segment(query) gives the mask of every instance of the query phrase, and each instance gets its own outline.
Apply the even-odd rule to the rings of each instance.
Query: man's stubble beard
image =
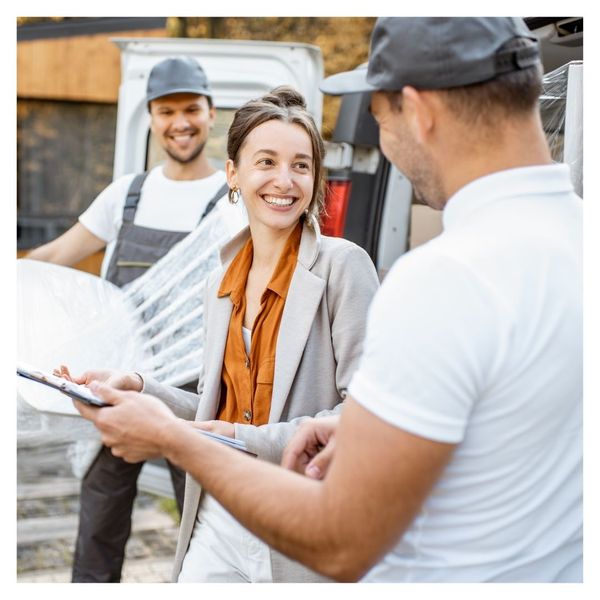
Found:
[[[181,164],[188,164],[196,159],[203,151],[206,145],[207,141],[206,139],[205,141],[198,145],[188,157],[183,158],[174,153],[167,148],[164,148],[167,155],[173,160]]]
[[[417,204],[430,206],[432,208],[439,210],[443,208],[447,200],[446,196],[443,189],[441,178],[432,158],[418,147],[416,144],[410,142],[402,145],[404,146],[401,150],[405,157],[405,169],[404,174],[412,184],[415,201]]]

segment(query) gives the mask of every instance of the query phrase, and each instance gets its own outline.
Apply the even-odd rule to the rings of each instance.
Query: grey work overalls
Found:
[[[141,194],[142,186],[149,172],[145,172],[135,176],[128,191],[123,213],[122,223],[107,270],[105,278],[120,287],[136,279],[161,258],[177,243],[189,234],[189,231],[171,231],[149,228],[133,224]],[[225,183],[209,201],[198,223],[214,208],[217,201],[224,195],[228,188]]]
[[[82,481],[80,503],[80,517],[73,564],[72,581],[77,582],[120,582],[126,543],[130,535],[132,510],[137,491],[137,481],[143,463],[130,464],[112,454],[110,449],[104,445]],[[120,287],[142,275],[151,266],[161,258],[178,242],[190,232],[158,230],[139,226],[133,223],[147,172],[135,176],[128,191],[123,213],[123,220],[105,278]],[[180,514],[182,509],[185,483],[185,472],[168,463]],[[209,213],[228,188],[225,183],[208,203],[200,221]],[[197,381],[183,388],[196,390]]]

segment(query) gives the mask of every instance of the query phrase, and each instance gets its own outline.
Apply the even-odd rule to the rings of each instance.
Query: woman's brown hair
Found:
[[[233,121],[228,132],[227,150],[228,158],[237,165],[240,151],[248,134],[259,125],[271,120],[279,120],[300,126],[305,130],[312,142],[314,181],[312,198],[307,210],[318,220],[324,208],[324,183],[322,163],[325,151],[323,141],[314,120],[306,108],[305,98],[291,86],[279,86],[260,98],[248,102],[236,111]]]

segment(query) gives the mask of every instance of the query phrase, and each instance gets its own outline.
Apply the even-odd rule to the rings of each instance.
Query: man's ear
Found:
[[[211,129],[214,125],[216,118],[217,115],[215,106],[212,106],[209,110],[209,120],[210,124],[209,126]]]
[[[411,131],[416,141],[421,144],[425,144],[428,140],[435,124],[435,111],[427,92],[421,92],[410,86],[404,86],[402,93],[402,110],[405,115],[407,125]]]
[[[155,133],[155,123],[154,114],[152,110],[152,100],[148,105],[148,112],[150,119],[150,129],[152,133]]]

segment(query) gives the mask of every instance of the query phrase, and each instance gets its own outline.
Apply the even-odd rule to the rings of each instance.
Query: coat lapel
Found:
[[[311,273],[309,269],[313,266],[320,246],[320,236],[317,225],[309,230],[305,225],[299,253],[298,263],[290,284],[280,325],[276,349],[275,369],[269,423],[279,422],[304,351],[304,350],[315,316],[323,295],[326,283],[323,279]]]
[[[245,243],[250,235],[249,227],[245,227],[221,249],[220,254],[222,273],[210,287],[207,296],[207,305],[205,309],[205,314],[210,314],[210,330],[212,334],[205,340],[204,353],[205,372],[203,393],[196,414],[196,421],[210,420],[214,419],[217,412],[220,399],[220,390],[224,353],[233,305],[228,295],[219,299],[217,293],[223,276],[235,256]]]
[[[215,287],[211,308],[209,312],[211,321],[210,326],[213,335],[208,337],[205,342],[204,353],[205,372],[203,393],[197,409],[196,421],[210,420],[214,419],[220,399],[220,387],[224,353],[233,304],[228,296],[220,298],[216,297],[216,289]]]

